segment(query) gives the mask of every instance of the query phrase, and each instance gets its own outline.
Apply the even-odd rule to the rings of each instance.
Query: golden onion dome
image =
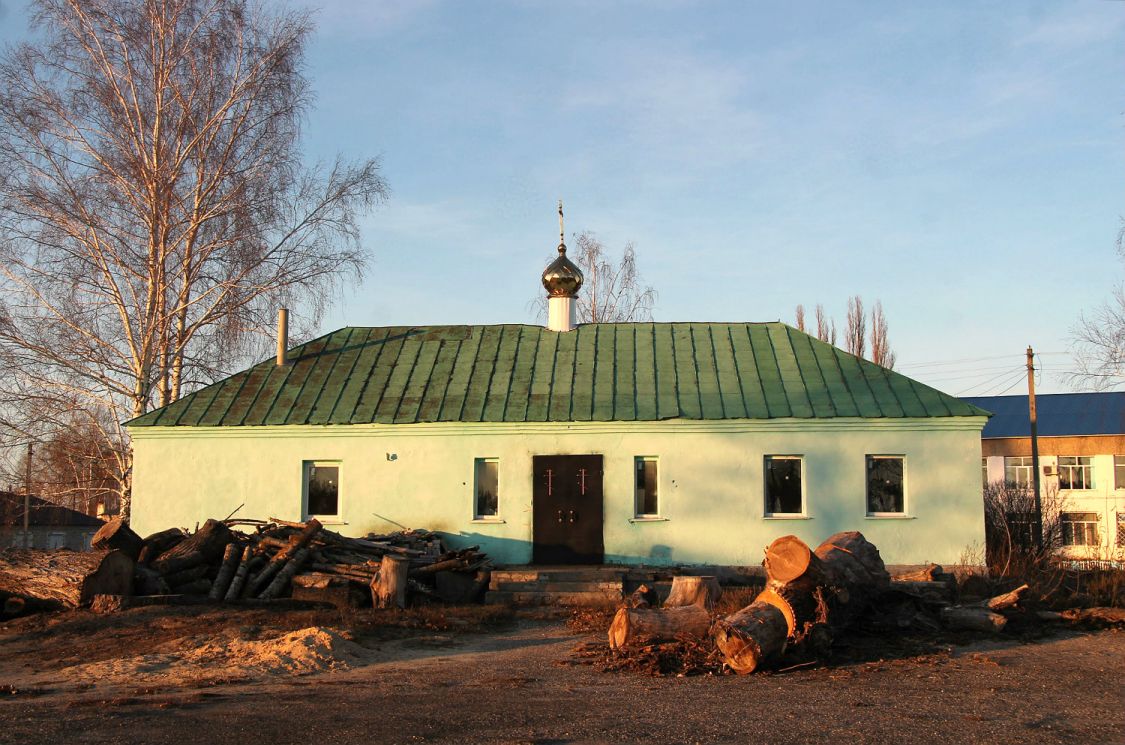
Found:
[[[565,244],[560,242],[558,249],[559,256],[545,269],[542,275],[542,283],[547,290],[549,297],[574,297],[584,282],[584,277],[580,269],[571,261],[567,258]]]

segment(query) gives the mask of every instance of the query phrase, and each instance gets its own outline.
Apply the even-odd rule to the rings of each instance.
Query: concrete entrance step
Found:
[[[614,605],[623,598],[627,569],[619,567],[592,566],[588,567],[533,567],[494,569],[485,601],[491,604],[588,606]]]

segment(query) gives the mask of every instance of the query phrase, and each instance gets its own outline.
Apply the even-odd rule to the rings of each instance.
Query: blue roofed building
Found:
[[[1125,559],[1125,392],[1038,394],[1036,401],[1041,477],[1044,493],[1056,491],[1062,502],[1063,537],[1068,554],[1076,558]],[[982,432],[982,478],[985,482],[1008,481],[1027,486],[1032,482],[1032,466],[1028,396],[1024,395],[1007,396],[965,397],[965,401],[993,413]]]

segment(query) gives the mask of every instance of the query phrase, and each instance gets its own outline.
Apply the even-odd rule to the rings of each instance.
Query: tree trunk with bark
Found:
[[[379,571],[371,583],[373,605],[377,608],[406,608],[406,590],[410,564],[409,560],[398,556],[388,555],[383,557]]]
[[[711,614],[702,606],[693,604],[678,607],[657,609],[635,608],[620,608],[614,618],[608,632],[609,645],[613,650],[622,649],[641,639],[654,638],[668,640],[681,636],[701,638],[706,636],[711,626]]]
[[[216,562],[224,553],[225,547],[235,539],[229,528],[219,520],[209,519],[201,528],[189,537],[161,553],[152,563],[152,567],[164,575],[172,574],[198,565]]]
[[[96,532],[91,541],[91,546],[98,550],[120,550],[132,560],[137,561],[144,544],[143,539],[133,531],[123,519],[115,518],[104,525]]]

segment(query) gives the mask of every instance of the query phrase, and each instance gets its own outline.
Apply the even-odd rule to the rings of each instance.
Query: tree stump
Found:
[[[673,576],[670,594],[662,606],[666,608],[697,605],[708,610],[712,609],[723,592],[715,576]]]
[[[639,639],[654,638],[667,640],[682,636],[701,638],[706,636],[711,626],[711,614],[700,605],[686,605],[678,607],[658,609],[626,608],[619,609],[609,628],[608,639],[610,647],[615,650],[625,648]]]
[[[406,608],[406,590],[410,564],[409,559],[388,554],[382,558],[380,569],[372,581],[371,587],[373,604],[375,608]]]

